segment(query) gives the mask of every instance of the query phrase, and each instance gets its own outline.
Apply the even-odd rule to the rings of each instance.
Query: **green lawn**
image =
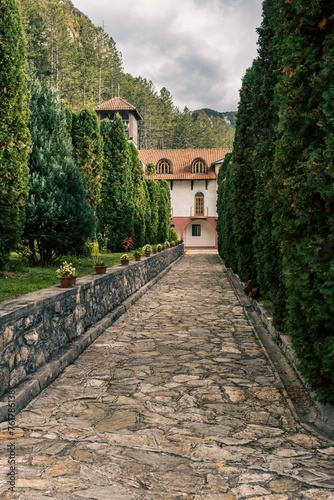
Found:
[[[0,272],[0,302],[7,300],[13,299],[28,293],[52,286],[59,283],[59,279],[56,273],[59,265],[48,266],[48,267],[32,266],[22,260],[18,254],[12,253],[9,262],[5,271]],[[92,258],[80,256],[81,257],[68,256],[61,259],[60,263],[66,260],[71,263],[76,269],[76,273],[78,277],[94,273],[94,262]],[[120,258],[124,252],[119,253],[106,253],[102,254],[103,260],[108,267],[120,264]],[[134,260],[133,251],[129,253],[130,260]]]

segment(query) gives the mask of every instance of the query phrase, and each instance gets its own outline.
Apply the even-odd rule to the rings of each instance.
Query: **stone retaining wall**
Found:
[[[23,382],[38,369],[56,356],[91,327],[120,305],[124,301],[147,283],[156,277],[173,262],[184,254],[184,245],[179,245],[138,262],[132,261],[126,267],[119,265],[108,269],[106,275],[90,275],[77,279],[77,284],[73,288],[63,289],[58,285],[25,295],[17,299],[0,304],[0,398],[4,395],[8,390]]]

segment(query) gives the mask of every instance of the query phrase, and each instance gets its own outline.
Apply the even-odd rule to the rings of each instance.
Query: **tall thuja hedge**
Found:
[[[100,196],[101,192],[102,180],[103,154],[103,143],[99,128],[96,113],[84,107],[77,116],[74,116],[72,131],[72,136],[74,151],[74,157],[77,165],[81,173],[87,200],[94,212],[101,200]]]
[[[159,243],[158,238],[159,211],[159,191],[160,191],[159,187],[158,182],[152,179],[147,179],[146,177],[145,182],[146,186],[149,197],[148,199],[151,212],[151,217],[146,236],[147,242],[153,244]]]
[[[171,217],[171,203],[170,190],[168,184],[165,180],[161,180],[158,185],[159,190],[158,209],[158,218],[159,216],[158,224],[158,228],[157,241],[161,243],[165,242],[169,237]]]
[[[31,114],[29,124],[32,141],[32,151],[29,159],[30,173],[30,189],[26,207],[26,221],[24,233],[24,237],[29,243],[33,259],[46,265],[63,254],[81,252],[84,246],[85,240],[93,234],[95,224],[93,212],[87,203],[80,173],[73,160],[72,142],[66,126],[66,114],[63,106],[58,101],[57,94],[48,84],[45,88],[41,88],[37,80],[32,79],[30,83],[30,104]]]
[[[145,194],[145,208],[144,212],[145,224],[145,244],[149,242],[153,242],[153,238],[152,217],[152,211],[151,206],[150,195],[147,183],[147,181],[144,177],[143,182],[143,187]]]
[[[101,203],[98,207],[97,212],[99,232],[106,238],[108,250],[114,252],[124,250],[122,243],[127,236],[130,229],[133,229],[134,215],[133,192],[133,185],[132,181],[128,142],[126,137],[122,120],[117,112],[111,126],[108,119],[101,121],[101,133],[104,144],[103,174],[101,196]]]
[[[255,179],[252,164],[252,153],[255,144],[255,140],[252,128],[253,118],[253,114],[252,105],[254,97],[252,90],[255,77],[254,64],[252,68],[248,69],[243,79],[242,87],[240,93],[240,101],[238,109],[237,123],[233,151],[233,170],[232,175],[234,208],[233,209],[233,229],[235,241],[234,246],[236,253],[237,268],[234,269],[243,281],[250,281],[251,289],[255,288],[256,282],[256,273],[254,251],[253,247],[254,229],[254,199]]]
[[[284,4],[284,22],[276,25],[278,51],[282,58],[282,78],[277,88],[276,101],[279,106],[281,137],[277,143],[274,170],[277,196],[274,211],[274,219],[282,253],[284,280],[287,291],[287,315],[286,330],[290,335],[299,360],[301,372],[318,392],[322,400],[334,403],[334,295],[333,291],[334,273],[334,167],[333,162],[334,140],[334,87],[333,83],[334,23],[332,4],[321,0],[290,1]]]
[[[0,97],[0,269],[4,266],[8,260],[10,251],[14,249],[19,241],[23,230],[25,215],[25,204],[28,192],[29,174],[28,161],[30,138],[28,126],[29,113],[28,106],[28,95],[25,71],[26,55],[26,48],[22,30],[20,14],[16,0],[1,0],[0,5],[0,72],[1,76]]]
[[[235,245],[235,238],[233,229],[234,199],[233,170],[232,153],[228,153],[225,157],[224,161],[220,168],[217,180],[218,184],[217,203],[217,207],[218,219],[217,223],[218,243],[218,250],[227,267],[230,267],[235,270],[237,269],[237,265]]]
[[[147,220],[146,213],[147,209],[146,208],[148,204],[144,187],[143,174],[143,170],[137,150],[133,143],[129,143],[129,149],[131,161],[131,169],[133,188],[134,216],[134,220],[132,238],[135,248],[142,247],[146,242],[146,228]]]
[[[275,154],[275,146],[279,135],[278,130],[278,108],[274,100],[275,88],[279,79],[274,27],[281,15],[278,0],[265,0],[263,4],[263,18],[261,26],[258,30],[258,57],[253,64],[254,77],[252,89],[253,98],[252,103],[252,131],[254,138],[254,147],[252,151],[252,164],[255,180],[254,205],[254,232],[253,243],[255,264],[261,296],[271,299],[276,324],[282,326],[285,313],[285,289],[282,279],[282,267],[279,241],[274,237],[272,220],[274,205],[274,198],[276,194],[273,188],[273,166]]]

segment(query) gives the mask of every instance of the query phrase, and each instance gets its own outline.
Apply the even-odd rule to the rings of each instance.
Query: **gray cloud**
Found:
[[[257,53],[256,47],[257,35],[255,30],[261,23],[261,0],[121,0],[73,0],[74,5],[87,15],[97,25],[104,23],[105,30],[113,37],[123,57],[124,70],[135,76],[142,76],[152,81],[158,91],[164,86],[172,93],[174,102],[181,110],[186,106],[192,109],[208,107],[221,111],[236,110],[239,98],[239,90],[242,77]]]

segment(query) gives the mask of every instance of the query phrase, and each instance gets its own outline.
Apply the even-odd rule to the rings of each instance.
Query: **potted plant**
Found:
[[[145,257],[149,257],[151,252],[152,252],[152,246],[149,244],[145,244],[147,245],[144,245],[142,249],[145,255]]]
[[[129,258],[128,254],[123,254],[121,257],[121,265],[128,265],[129,263]]]
[[[170,242],[166,240],[164,244],[164,245],[166,249],[170,247]]]
[[[95,241],[91,243],[91,255],[94,261],[94,266],[96,275],[97,274],[105,274],[106,272],[107,266],[102,259],[102,258],[99,252],[99,246],[97,241]]]
[[[135,251],[134,253],[135,259],[136,261],[140,261],[141,259],[142,253],[139,251]]]
[[[176,244],[176,242],[175,241],[171,241],[171,246],[175,246]]]
[[[105,274],[107,269],[107,265],[105,265],[104,261],[102,259],[98,259],[95,263],[95,270],[96,274]]]
[[[157,253],[157,245],[153,245],[152,249],[152,253],[155,254]]]
[[[162,250],[162,244],[157,244],[157,252],[161,252]]]
[[[57,276],[58,276],[60,280],[60,284],[62,288],[66,288],[70,287],[74,285],[76,281],[76,270],[72,265],[72,263],[67,263],[67,261],[64,261],[57,271]]]

